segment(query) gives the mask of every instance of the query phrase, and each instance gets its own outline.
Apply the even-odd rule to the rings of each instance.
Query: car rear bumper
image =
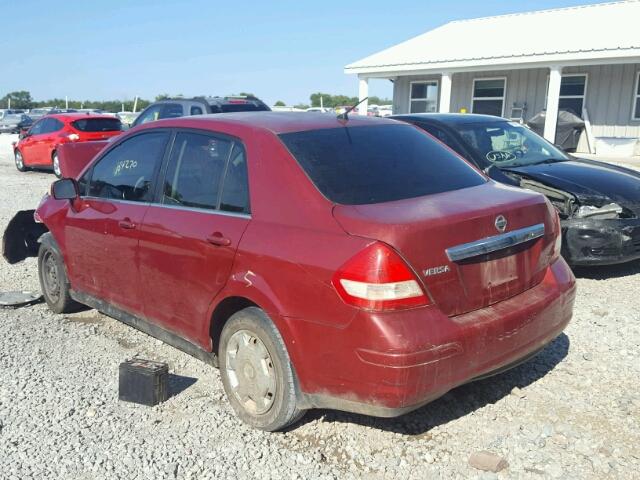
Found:
[[[618,264],[640,259],[640,219],[618,219],[602,220],[577,219],[562,221],[563,239],[563,255],[569,264],[579,266]]]
[[[342,331],[342,335],[356,334],[359,342],[347,341],[353,348],[345,350],[339,337],[325,334],[324,338],[334,348],[326,347],[325,354],[320,356],[326,368],[316,369],[315,375],[307,370],[302,376],[314,378],[300,378],[305,400],[302,407],[330,408],[383,417],[394,417],[418,408],[461,384],[502,371],[519,363],[538,352],[561,333],[571,319],[575,293],[575,280],[565,261],[560,259],[549,268],[543,281],[535,287],[519,295],[480,310],[450,318],[443,315],[434,307],[409,310],[386,315],[367,314],[356,320],[347,328],[357,332]]]

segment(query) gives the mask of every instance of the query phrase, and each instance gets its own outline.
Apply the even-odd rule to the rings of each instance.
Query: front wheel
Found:
[[[55,175],[58,179],[62,177],[62,172],[61,172],[59,160],[57,152],[54,151],[52,155],[52,159],[53,171]]]
[[[70,313],[75,311],[79,308],[79,304],[72,299],[70,295],[70,286],[66,274],[62,258],[58,251],[49,245],[41,244],[38,257],[38,271],[41,288],[44,298],[50,309],[55,313]]]
[[[256,307],[249,307],[233,315],[225,325],[221,334],[219,352],[220,370],[225,392],[235,412],[240,419],[253,427],[267,431],[278,431],[299,420],[306,412],[297,408],[297,398],[294,372],[283,339],[274,324],[264,312]]]
[[[16,150],[14,154],[15,158],[15,163],[17,170],[21,172],[25,172],[27,169],[24,164],[24,160],[22,155],[20,151]]]

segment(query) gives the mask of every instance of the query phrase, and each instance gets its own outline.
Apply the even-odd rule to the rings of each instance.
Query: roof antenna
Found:
[[[343,120],[349,120],[348,115],[348,114],[356,108],[360,104],[368,99],[368,97],[366,97],[361,100],[352,106],[351,106],[345,110],[342,114],[337,115],[337,118]]]

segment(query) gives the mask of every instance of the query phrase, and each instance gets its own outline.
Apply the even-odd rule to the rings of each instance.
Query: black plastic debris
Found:
[[[168,366],[166,363],[153,361],[139,358],[133,358],[120,364],[119,369],[119,400],[150,406],[154,406],[165,401],[168,396],[168,391],[167,387],[168,379]]]
[[[28,257],[33,257],[37,256],[39,247],[38,240],[41,235],[47,232],[47,228],[43,224],[34,222],[34,210],[18,211],[6,227],[2,240],[2,253],[7,262],[13,264],[17,263]]]
[[[10,292],[0,292],[0,307],[5,308],[18,308],[35,304],[42,302],[44,300],[42,294],[40,293],[25,291],[12,291]]]

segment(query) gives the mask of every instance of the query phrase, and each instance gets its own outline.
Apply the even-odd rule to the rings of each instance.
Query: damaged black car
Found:
[[[472,114],[410,114],[391,117],[411,123],[427,131],[481,169],[496,181],[529,189],[544,194],[556,208],[561,220],[563,235],[562,254],[570,265],[610,265],[640,259],[640,172],[602,162],[572,157],[521,124],[498,117]]]

